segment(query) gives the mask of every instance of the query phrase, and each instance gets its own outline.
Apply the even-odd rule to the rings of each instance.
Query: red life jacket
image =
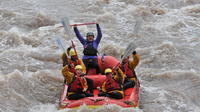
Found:
[[[75,61],[71,60],[71,61],[74,66],[79,65],[81,65],[81,63],[79,59]]]
[[[121,67],[124,73],[126,74],[127,78],[136,78],[136,76],[135,71],[129,68],[128,63],[125,64],[121,66]]]
[[[79,58],[76,62],[76,65],[81,65],[81,62]]]
[[[121,90],[122,89],[120,85],[115,79],[111,78],[110,78],[108,79],[107,79],[105,83],[105,87],[106,91],[119,90]]]
[[[69,71],[73,73],[75,72],[75,68],[74,68],[76,65],[81,65],[81,63],[79,59],[75,61],[70,60],[72,61],[71,62],[70,65],[71,63],[74,67],[71,68],[70,69]]]
[[[83,87],[82,84],[83,78],[79,77],[75,77],[73,81],[73,82],[70,83],[68,89],[69,92],[78,92],[78,93],[83,91]]]

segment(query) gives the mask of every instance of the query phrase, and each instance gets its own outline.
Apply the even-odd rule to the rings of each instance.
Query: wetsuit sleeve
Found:
[[[82,36],[79,31],[77,27],[74,27],[74,31],[76,35],[76,36],[82,44],[83,46],[86,41]]]
[[[67,57],[65,53],[64,52],[61,56],[62,61],[63,65],[63,68],[66,64],[67,66],[68,61]]]
[[[116,80],[122,83],[124,81],[125,75],[120,68],[117,68],[115,77],[113,78]]]
[[[64,66],[62,70],[62,74],[67,82],[68,84],[72,82],[74,75],[74,73],[70,72],[70,70],[67,64],[66,66]]]
[[[102,92],[107,92],[105,86],[106,82],[105,81],[102,85]]]
[[[88,89],[88,85],[86,80],[87,79],[83,78],[83,85],[82,85],[85,91],[86,90]]]
[[[135,69],[135,68],[139,63],[140,59],[140,55],[138,54],[134,54],[132,55],[133,57],[133,61],[131,62],[129,62],[129,66],[131,69]]]
[[[101,28],[100,28],[99,24],[96,24],[97,32],[97,37],[95,41],[97,42],[97,45],[100,43],[102,36]]]

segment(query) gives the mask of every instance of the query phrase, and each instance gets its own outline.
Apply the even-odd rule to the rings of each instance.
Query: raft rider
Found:
[[[75,68],[75,69],[69,65],[66,65],[64,68],[63,66],[62,73],[66,80],[68,87],[67,98],[70,100],[76,100],[86,97],[90,97],[94,95],[91,93],[86,92],[88,91],[88,84],[86,78],[84,76],[80,76],[79,71],[83,68],[79,65],[78,64]]]
[[[99,25],[100,24],[96,24],[97,32],[97,36],[95,40],[94,39],[94,33],[92,32],[88,32],[86,36],[86,39],[84,39],[82,35],[80,33],[77,27],[78,26],[74,26],[74,31],[77,37],[83,46],[84,47],[83,54],[84,54],[83,59],[82,57],[84,63],[86,67],[86,73],[88,72],[89,68],[95,68],[96,70],[96,74],[102,73],[101,72],[98,64],[98,60],[97,55],[98,51],[97,49],[102,37],[102,34],[101,29]]]
[[[117,99],[122,99],[124,97],[123,86],[124,75],[122,71],[120,69],[116,69],[116,72],[111,69],[112,68],[107,68],[106,70],[105,68],[106,80],[103,84],[101,90],[101,92],[97,95],[99,96],[103,96],[112,98]]]
[[[122,62],[120,66],[120,68],[126,76],[123,87],[125,91],[127,88],[135,87],[134,86],[137,80],[137,78],[134,68],[135,70],[135,68],[139,63],[140,59],[140,55],[136,53],[138,52],[134,51],[132,53],[133,60],[131,61],[130,62],[129,57],[126,58],[122,60]],[[123,57],[122,55],[121,57]]]

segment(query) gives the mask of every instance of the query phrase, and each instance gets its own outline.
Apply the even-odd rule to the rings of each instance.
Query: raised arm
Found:
[[[133,60],[131,61],[129,61],[129,66],[132,68],[130,69],[135,69],[135,68],[139,63],[140,59],[140,55],[135,52],[137,51],[133,51],[132,56],[133,56]]]
[[[114,78],[114,79],[120,81],[118,82],[123,83],[125,78],[125,75],[120,68],[117,68],[116,70],[116,74]]]
[[[97,45],[100,43],[102,36],[101,28],[100,28],[99,24],[96,24],[97,32],[97,37],[95,41],[97,42]]]
[[[76,25],[74,28],[74,31],[77,37],[82,44],[83,46],[86,41],[82,36],[79,31]]]

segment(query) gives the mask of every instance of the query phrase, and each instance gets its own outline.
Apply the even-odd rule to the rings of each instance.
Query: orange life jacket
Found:
[[[125,74],[126,74],[127,78],[136,78],[136,75],[134,69],[133,70],[129,68],[128,63],[125,64],[120,67]]]
[[[117,90],[121,90],[122,88],[118,82],[114,79],[112,78],[108,78],[110,79],[107,79],[105,83],[105,87],[106,91],[110,92],[109,91]]]
[[[79,77],[75,77],[73,81],[69,84],[68,89],[69,92],[78,92],[78,93],[83,91],[83,86],[82,81],[83,83],[83,78]]]

